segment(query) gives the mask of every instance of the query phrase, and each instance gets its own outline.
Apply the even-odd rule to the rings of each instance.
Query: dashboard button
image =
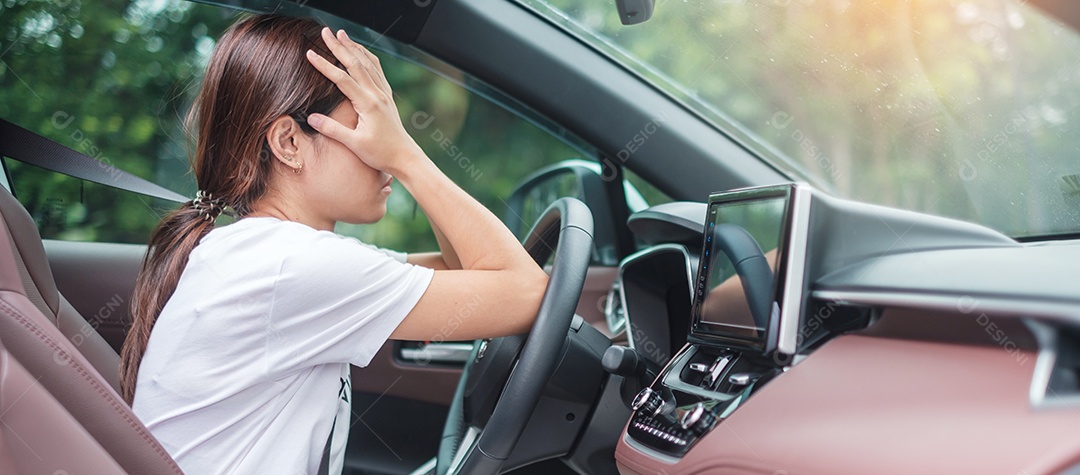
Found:
[[[689,432],[685,435],[691,439],[698,435],[703,434],[709,430],[717,419],[710,410],[702,402],[698,402],[683,414],[679,424],[684,430]]]
[[[710,387],[716,383],[731,359],[729,356],[721,356],[715,360],[711,366],[707,375],[704,380],[705,384]]]
[[[680,421],[680,425],[684,430],[694,427],[700,420],[705,411],[704,403],[698,402],[690,409],[684,412]]]
[[[653,416],[657,415],[664,404],[662,396],[657,392],[650,388],[643,388],[633,400],[631,408],[635,411],[639,411],[648,416]]]
[[[731,375],[728,379],[729,383],[734,386],[745,386],[751,382],[751,375],[748,373],[739,373]]]

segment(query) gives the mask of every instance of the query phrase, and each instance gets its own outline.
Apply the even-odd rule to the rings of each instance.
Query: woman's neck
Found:
[[[251,211],[244,217],[272,217],[284,221],[288,221],[295,222],[306,225],[317,230],[333,231],[335,224],[333,220],[318,217],[304,211],[295,207],[290,206],[286,203],[281,203],[276,200],[259,200],[261,201],[251,206]]]

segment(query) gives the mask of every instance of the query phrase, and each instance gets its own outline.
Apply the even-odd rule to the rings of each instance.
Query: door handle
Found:
[[[437,363],[442,364],[462,364],[468,361],[474,347],[473,343],[464,343],[456,342],[454,343],[433,343],[421,344],[420,346],[411,348],[401,348],[400,353],[400,358],[404,361],[419,364]]]

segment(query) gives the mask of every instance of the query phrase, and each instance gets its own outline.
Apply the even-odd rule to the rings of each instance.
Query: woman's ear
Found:
[[[300,156],[301,142],[308,139],[293,118],[287,115],[283,115],[272,122],[267,133],[266,138],[275,159],[287,167],[292,171],[298,173],[303,166],[302,160]]]

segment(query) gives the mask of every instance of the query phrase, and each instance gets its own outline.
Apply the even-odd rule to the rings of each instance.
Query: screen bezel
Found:
[[[810,191],[805,185],[787,184],[783,185],[750,188],[712,194],[708,200],[696,276],[688,342],[712,344],[767,354],[778,350],[794,355],[796,342],[798,321],[802,306],[803,282]],[[772,295],[775,306],[771,313],[762,338],[749,338],[725,332],[722,326],[702,320],[701,312],[707,285],[708,273],[705,269],[710,263],[705,254],[708,245],[707,236],[711,213],[715,206],[765,200],[770,199],[784,199],[777,259]]]

